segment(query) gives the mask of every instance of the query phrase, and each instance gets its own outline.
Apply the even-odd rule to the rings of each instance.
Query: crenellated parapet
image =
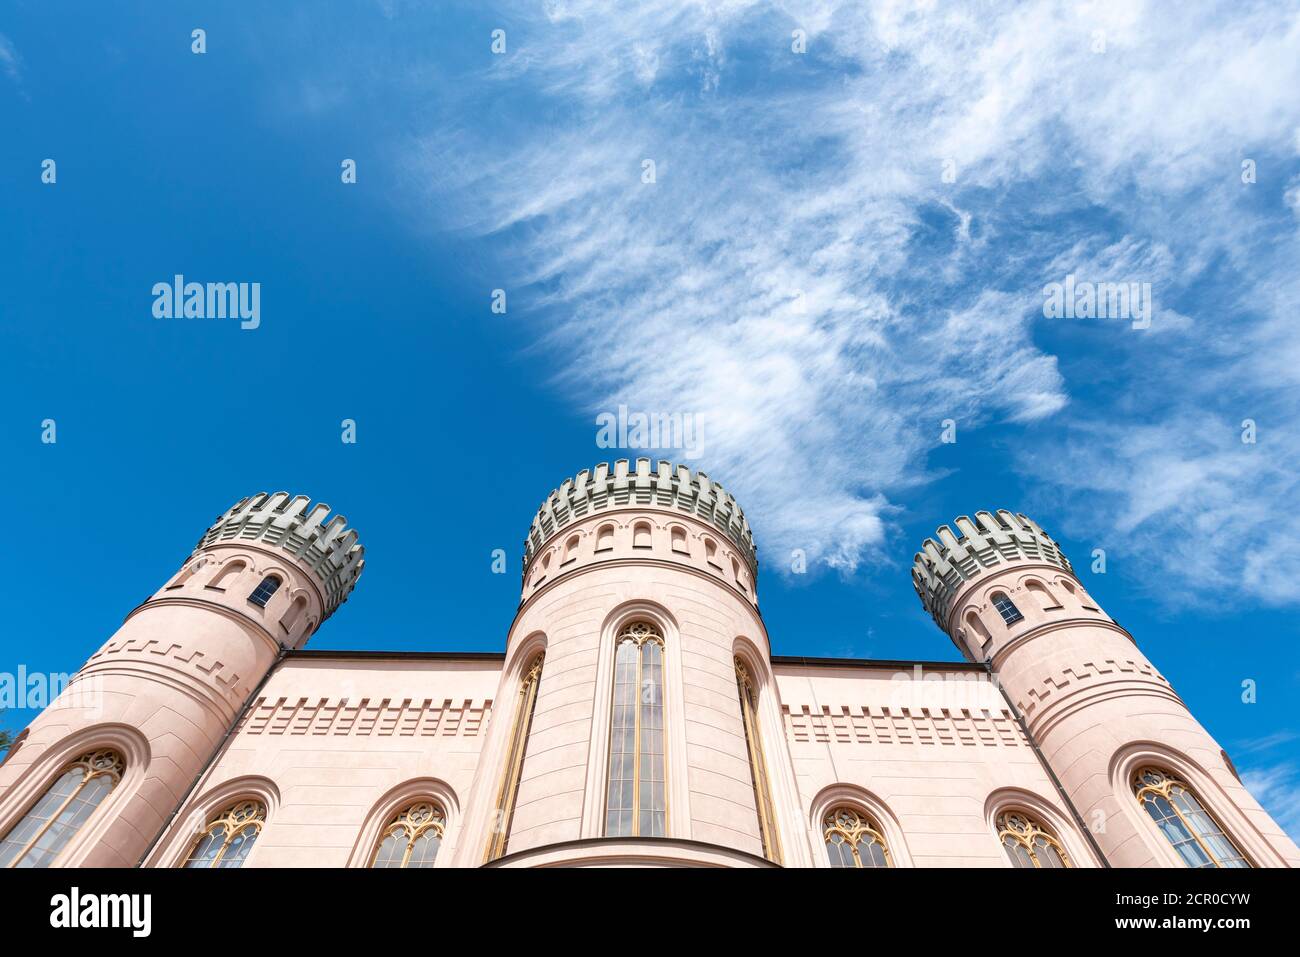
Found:
[[[572,523],[599,512],[632,507],[655,507],[679,511],[708,523],[729,539],[743,554],[752,576],[757,574],[757,558],[751,530],[742,510],[732,495],[702,472],[661,460],[654,466],[649,458],[638,458],[632,471],[626,459],[616,460],[612,470],[608,463],[600,463],[592,470],[585,469],[550,493],[535,516],[524,546],[523,564],[526,569],[535,552],[552,536]]]
[[[912,575],[914,586],[923,604],[942,630],[947,631],[952,601],[966,582],[979,576],[983,571],[1014,562],[1048,563],[1072,573],[1072,566],[1055,541],[1031,518],[1002,509],[994,513],[978,511],[973,519],[963,515],[955,520],[957,532],[945,525],[936,530],[937,540],[927,538],[914,558]]]
[[[364,568],[364,548],[358,542],[357,531],[346,528],[346,519],[340,515],[330,516],[330,506],[320,502],[313,507],[309,496],[290,496],[287,492],[263,493],[243,499],[226,511],[206,532],[195,547],[195,553],[216,545],[259,542],[282,550],[311,572],[321,587],[325,602],[322,620],[345,601]]]

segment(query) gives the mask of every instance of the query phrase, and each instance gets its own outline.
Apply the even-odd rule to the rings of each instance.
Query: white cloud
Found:
[[[1284,763],[1242,771],[1242,782],[1259,803],[1266,809],[1283,830],[1295,840],[1300,843],[1300,772],[1293,763]]]
[[[18,81],[21,77],[21,57],[11,40],[5,34],[0,34],[0,67],[11,80]]]
[[[880,557],[902,492],[925,481],[942,420],[1027,423],[1042,449],[1020,454],[1017,466],[1050,485],[1080,535],[1122,537],[1133,551],[1160,540],[1152,554],[1176,582],[1235,584],[1270,601],[1300,601],[1300,552],[1275,525],[1277,503],[1296,500],[1291,474],[1300,440],[1282,434],[1300,408],[1282,387],[1300,375],[1295,287],[1273,279],[1289,251],[1274,240],[1268,214],[1240,201],[1242,156],[1290,155],[1300,115],[1300,14],[1263,3],[1189,9],[1161,4],[1035,4],[975,11],[913,3],[682,2],[624,7],[612,17],[603,3],[553,2],[504,80],[527,83],[556,108],[481,130],[440,131],[417,152],[422,169],[438,171],[439,211],[457,213],[460,227],[509,241],[519,275],[559,319],[544,341],[562,363],[557,379],[578,405],[592,412],[617,406],[701,414],[707,465],[749,508],[768,555],[798,548],[839,568]],[[1147,339],[1117,327],[1085,330],[1114,386],[1070,379],[1042,342],[1041,284],[1077,267],[1154,283],[1159,313]],[[1233,302],[1202,300],[1194,281],[1213,264],[1227,272]],[[1243,450],[1237,421],[1257,416],[1265,440]],[[809,54],[801,58],[788,47],[795,26],[809,31]],[[657,183],[639,181],[644,158],[656,160]],[[946,160],[956,162],[956,184],[939,179]],[[1021,219],[1050,224],[1025,237]],[[458,189],[482,205],[454,204]]]

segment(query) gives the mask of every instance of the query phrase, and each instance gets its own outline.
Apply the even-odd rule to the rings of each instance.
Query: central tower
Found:
[[[755,546],[748,523],[732,495],[702,472],[644,458],[586,469],[551,492],[535,515],[524,545],[521,601],[508,640],[502,680],[471,803],[490,809],[466,825],[463,863],[581,863],[601,861],[762,863],[782,860],[782,813],[794,821],[796,803],[770,668],[768,640],[757,606]]]

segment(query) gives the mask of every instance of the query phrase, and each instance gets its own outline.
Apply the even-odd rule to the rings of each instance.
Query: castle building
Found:
[[[583,471],[547,496],[526,536],[521,600],[500,654],[311,651],[303,646],[348,597],[365,567],[357,534],[327,507],[281,493],[245,498],[220,517],[172,579],[137,608],[18,739],[0,769],[0,867],[509,867],[579,865],[785,867],[1285,867],[1300,864],[1300,851],[1243,787],[1228,758],[1134,641],[1084,587],[1055,542],[1029,517],[1000,510],[959,518],[921,546],[911,573],[922,604],[967,660],[944,662],[802,658],[774,655],[758,605],[756,552],[749,524],[732,495],[699,471],[643,459]]]

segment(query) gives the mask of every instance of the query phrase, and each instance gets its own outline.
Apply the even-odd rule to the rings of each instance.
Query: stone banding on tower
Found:
[[[346,528],[346,518],[338,514],[326,522],[331,510],[329,504],[319,503],[309,509],[311,497],[280,492],[268,494],[264,492],[242,499],[219,517],[200,539],[194,550],[194,554],[217,545],[259,542],[279,548],[310,572],[321,588],[324,601],[322,621],[346,600],[364,568],[364,547],[359,544],[356,530]]]
[[[752,577],[757,575],[757,555],[751,529],[740,507],[732,495],[702,472],[661,460],[653,469],[650,458],[638,458],[633,472],[627,459],[616,460],[612,471],[608,463],[600,463],[591,470],[583,469],[574,479],[567,479],[545,499],[535,516],[524,544],[523,565],[525,572],[532,558],[545,542],[572,523],[603,511],[644,506],[676,510],[707,523],[728,539],[744,557]]]
[[[939,542],[927,538],[914,558],[912,576],[914,587],[924,606],[942,630],[949,633],[952,603],[965,583],[979,576],[986,570],[1004,564],[1023,562],[1053,564],[1072,574],[1072,566],[1055,541],[1035,522],[1024,515],[1001,509],[994,513],[984,511],[976,512],[974,521],[965,515],[956,519],[957,535],[945,524],[936,531]]]

